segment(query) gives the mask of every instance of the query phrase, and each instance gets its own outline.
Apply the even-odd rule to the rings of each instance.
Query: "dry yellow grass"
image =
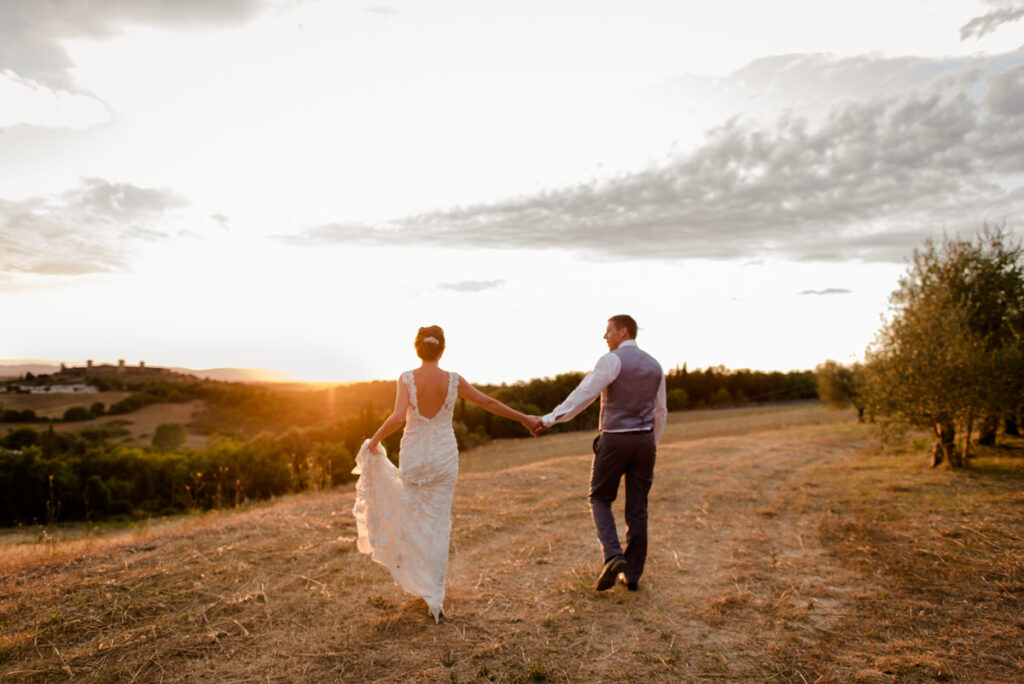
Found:
[[[351,488],[293,497],[245,511],[197,517],[115,540],[100,540],[92,551],[8,564],[0,573],[0,678],[11,681],[557,681],[1014,681],[1024,677],[1022,587],[1021,451],[1001,450],[985,456],[971,474],[929,470],[923,456],[882,454],[872,429],[845,422],[670,442],[661,448],[651,502],[651,550],[640,592],[592,590],[600,558],[584,497],[590,458],[583,453],[491,473],[464,473],[457,488],[446,615],[436,627],[422,604],[397,589],[387,571],[355,551]]]
[[[850,412],[832,410],[817,401],[808,401],[728,409],[708,409],[670,413],[663,438],[665,444],[724,435],[735,436],[799,425],[816,425],[850,421]],[[564,456],[578,455],[590,452],[595,433],[584,431],[543,435],[543,439],[524,438],[496,440],[461,454],[460,472],[489,472]]]

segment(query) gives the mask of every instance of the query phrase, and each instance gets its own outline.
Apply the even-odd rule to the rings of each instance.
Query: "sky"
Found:
[[[808,0],[681,2],[578,0],[362,2],[326,0],[0,0],[0,363],[24,359],[146,363],[159,366],[271,368],[301,380],[342,381],[390,378],[417,364],[411,344],[419,325],[441,324],[449,342],[443,364],[475,383],[500,383],[589,369],[606,349],[602,337],[607,317],[628,312],[640,323],[638,342],[668,369],[683,365],[788,371],[862,358],[914,249],[943,235],[969,237],[989,223],[1024,237],[1024,0]]]

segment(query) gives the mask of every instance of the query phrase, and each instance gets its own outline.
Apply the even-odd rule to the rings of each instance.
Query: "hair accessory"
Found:
[[[423,342],[430,342],[436,344],[440,344],[439,340],[433,336],[429,336],[422,339]]]

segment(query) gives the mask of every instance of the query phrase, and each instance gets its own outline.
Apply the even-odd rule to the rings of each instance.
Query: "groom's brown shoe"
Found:
[[[604,591],[614,586],[617,576],[626,569],[627,565],[626,561],[622,555],[618,555],[613,557],[606,562],[598,579],[595,587],[597,591]]]

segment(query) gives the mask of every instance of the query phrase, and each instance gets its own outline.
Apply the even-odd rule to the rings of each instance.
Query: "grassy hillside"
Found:
[[[640,592],[591,590],[600,559],[585,499],[590,456],[582,452],[506,470],[461,475],[454,506],[449,596],[440,626],[429,620],[423,603],[400,592],[386,571],[355,551],[351,488],[287,498],[247,510],[180,519],[115,536],[8,546],[0,559],[0,677],[7,681],[215,680],[220,681],[813,681],[1019,681],[1024,675],[1024,515],[1024,442],[984,452],[968,473],[929,469],[921,454],[883,452],[872,428],[854,424],[848,414],[805,414],[805,424],[753,427],[754,414],[722,413],[717,434],[699,433],[709,421],[676,424],[659,457],[651,504],[652,549]],[[537,450],[568,449],[563,435],[522,442]],[[493,446],[470,452],[482,462],[494,458]]]
[[[56,431],[74,432],[115,422],[127,433],[116,441],[135,446],[147,446],[151,444],[153,432],[161,423],[180,423],[188,425],[204,406],[204,402],[197,400],[188,402],[152,404],[127,414],[109,415],[90,420],[68,422],[0,423],[0,433],[26,427],[40,430],[52,428]],[[126,392],[105,392],[92,395],[78,395],[79,401],[67,404],[53,401],[51,406],[46,407],[44,402],[31,402],[27,405],[10,406],[9,408],[32,408],[40,415],[58,419],[68,407],[84,405],[80,398],[84,396],[99,397],[108,396],[111,404],[131,394]],[[200,448],[206,443],[207,436],[192,429],[188,429],[185,446]],[[45,395],[19,395],[19,398],[58,399]],[[42,405],[41,409],[35,407]]]

